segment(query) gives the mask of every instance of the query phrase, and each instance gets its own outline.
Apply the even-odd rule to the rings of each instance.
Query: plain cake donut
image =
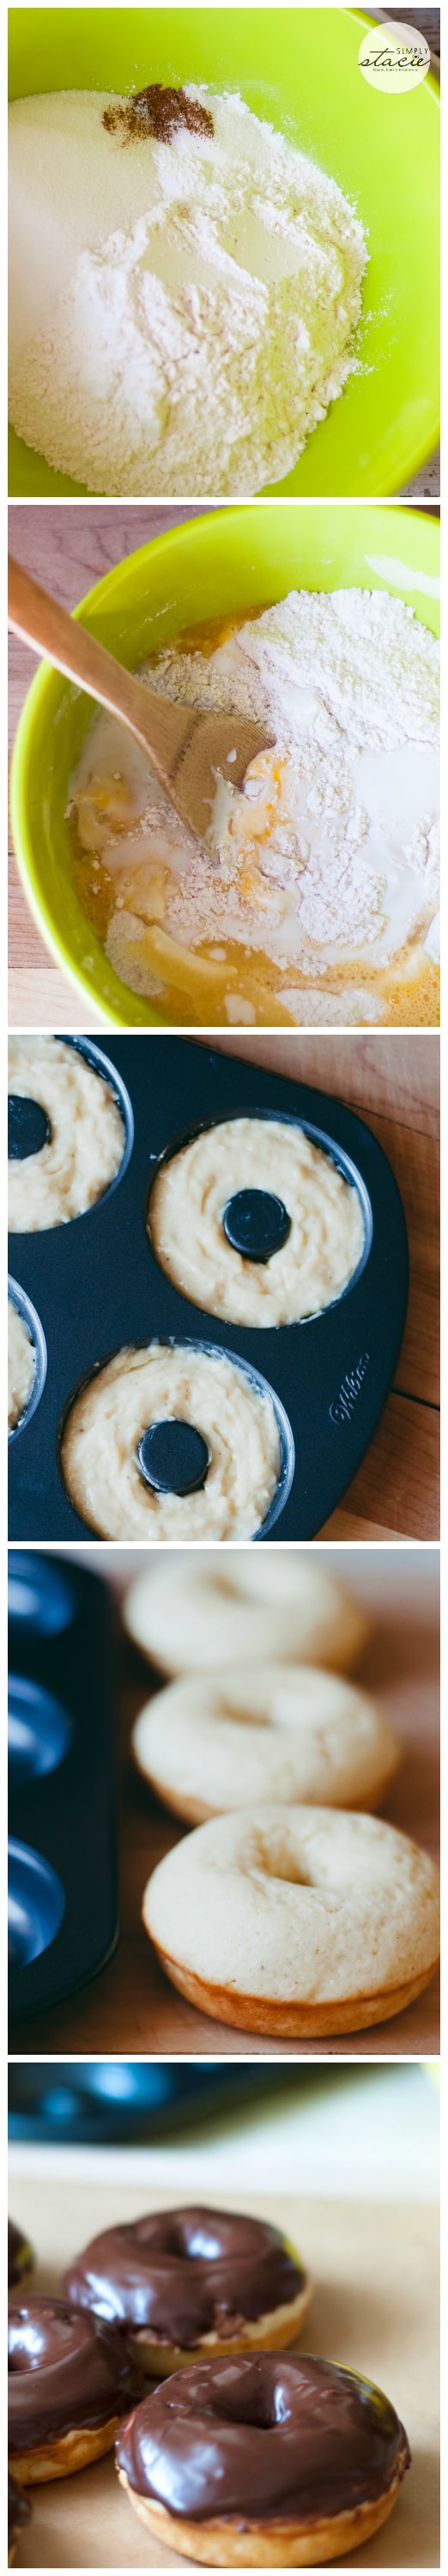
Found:
[[[289,2356],[284,2361],[266,2353],[258,2358],[202,2364],[167,2382],[137,2408],[121,2430],[116,2447],[118,2474],[138,2515],[158,2541],[209,2566],[313,2566],[341,2556],[366,2541],[390,2514],[410,2459],[407,2436],[389,2400],[364,2377],[313,2355]]]
[[[360,1195],[322,1146],[312,1141],[298,1121],[236,1115],[204,1130],[162,1164],[151,1187],[147,1223],[149,1238],[158,1261],[183,1295],[204,1311],[242,1325],[257,1327],[285,1326],[321,1312],[343,1293],[360,1261],[364,1242],[364,1220]],[[225,1210],[234,1195],[249,1188],[280,1200],[289,1224],[286,1238],[266,1260],[246,1257],[228,1239],[223,1222]]]
[[[363,1609],[309,1552],[286,1546],[258,1555],[257,1550],[234,1553],[225,1565],[213,1549],[186,1556],[175,1554],[166,1565],[154,1566],[136,1577],[127,1594],[124,1616],[128,1631],[149,1660],[167,1674],[221,1670],[222,1666],[250,1667],[267,1662],[305,1662],[343,1671],[351,1668],[363,1646],[370,1626]]]
[[[41,2483],[70,2474],[111,2449],[122,2417],[139,2394],[139,2376],[121,2340],[111,2328],[89,2315],[79,2315],[64,2301],[38,2292],[11,2297],[8,2307],[8,2450],[11,2469],[19,2485]]]
[[[65,2292],[76,2307],[107,2319],[124,2333],[137,2362],[159,2379],[188,2364],[194,2356],[208,2358],[259,2348],[278,2348],[294,2342],[310,2301],[312,2287],[298,2256],[275,2227],[246,2215],[193,2206],[158,2212],[106,2230],[89,2244],[65,2275]]]
[[[319,2037],[362,2028],[392,2017],[423,1991],[437,1967],[439,1955],[439,1878],[429,1856],[402,1832],[370,1815],[308,1806],[261,1808],[223,1815],[198,1827],[170,1851],[151,1875],[143,1896],[143,1921],[168,1976],[186,1997],[217,2020],[277,2037]]]
[[[139,1713],[132,1732],[132,1748],[137,1766],[164,1804],[191,1823],[200,1824],[215,1814],[266,1802],[305,1803],[364,1809],[378,1806],[398,1768],[401,1753],[391,1731],[366,1694],[344,1679],[311,1666],[290,1668],[280,1664],[238,1673],[233,1665],[218,1676],[184,1676],[159,1691]]]
[[[79,1047],[61,1038],[37,1034],[11,1036],[8,1053],[8,1093],[37,1102],[47,1118],[49,1133],[38,1150],[8,1161],[8,1206],[10,1231],[27,1233],[60,1225],[88,1210],[109,1187],[120,1166],[125,1148],[124,1120],[107,1077],[95,1069]]]

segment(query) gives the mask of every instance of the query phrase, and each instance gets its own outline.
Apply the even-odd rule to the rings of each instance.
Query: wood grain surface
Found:
[[[10,2029],[10,2045],[14,2054],[110,2054],[170,2056],[239,2056],[287,2060],[293,2058],[427,2056],[438,2051],[440,2042],[438,1978],[432,1981],[423,1996],[389,2022],[331,2041],[278,2041],[240,2032],[207,2017],[183,2000],[165,1977],[141,1922],[141,1900],[147,1879],[160,1858],[180,1839],[185,1828],[161,1808],[137,1772],[128,1746],[133,1719],[158,1681],[123,1638],[119,1674],[121,1926],[118,1950],[106,1970],[79,1995]],[[359,1672],[403,1744],[403,1764],[381,1812],[437,1858],[439,1831],[439,1736],[438,1691],[439,1641],[436,1586],[426,1587],[426,1560],[417,1569],[413,1552],[399,1551],[394,1559],[394,1581],[384,1588],[380,1558],[365,1586],[362,1556],[353,1587],[366,1602],[375,1624]]]
[[[412,1538],[427,1540],[439,1537],[439,1300],[439,1115],[440,1043],[437,1033],[412,1032],[408,1035],[397,1032],[380,1034],[296,1033],[213,1034],[214,1047],[316,1086],[345,1101],[366,1120],[390,1160],[403,1200],[409,1241],[410,1283],[407,1321],[393,1389],[374,1439],[357,1474],[340,1505],[319,1533],[320,1539],[361,1540]]]
[[[391,2518],[373,2539],[350,2555],[349,2567],[422,2568],[439,2566],[438,2513],[438,2219],[436,2210],[424,2204],[249,2195],[244,2193],[244,2207],[282,2227],[299,2246],[314,2281],[314,2297],[302,2339],[307,2351],[325,2354],[369,2376],[388,2393],[407,2429],[413,2461]],[[108,2567],[184,2567],[195,2563],[155,2543],[139,2523],[116,2479],[112,2456],[76,2476],[31,2491],[32,2520],[19,2545],[17,2564],[20,2568]],[[37,2245],[40,2260],[37,2282],[55,2288],[62,2269],[92,2234],[105,2225],[141,2215],[142,2192],[81,2178],[75,2183],[29,2178],[15,2181],[11,2205],[17,2221]],[[175,2204],[177,2193],[147,2191],[144,2196],[148,2209]],[[223,2207],[239,2206],[226,2191],[219,2196]]]

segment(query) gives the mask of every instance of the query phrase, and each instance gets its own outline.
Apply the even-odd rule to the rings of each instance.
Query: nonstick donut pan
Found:
[[[210,1049],[191,1039],[150,1035],[110,1039],[107,1056],[89,1039],[76,1041],[102,1075],[108,1073],[122,1108],[126,1134],[123,1162],[114,1184],[87,1214],[43,1233],[13,1235],[11,1269],[37,1312],[47,1347],[47,1373],[38,1406],[10,1447],[10,1536],[19,1540],[85,1539],[93,1534],[73,1508],[62,1483],[59,1462],[61,1432],[73,1394],[93,1371],[123,1345],[155,1340],[195,1343],[222,1351],[267,1387],[277,1409],[282,1463],[279,1484],[270,1512],[256,1536],[261,1540],[307,1540],[321,1529],[350,1483],[373,1436],[394,1375],[405,1321],[408,1277],[407,1237],[401,1200],[389,1163],[372,1133],[352,1111],[324,1093]],[[237,1327],[191,1305],[161,1269],[149,1245],[145,1221],[150,1188],[158,1165],[196,1131],[222,1119],[247,1114],[299,1121],[359,1191],[364,1217],[364,1245],[358,1268],[338,1301],[307,1321],[274,1328]],[[258,1259],[264,1248],[250,1228],[265,1225],[264,1258],[273,1224],[282,1227],[281,1206],[268,1196],[264,1207],[230,1207]],[[177,1492],[182,1471],[189,1489],[204,1478],[200,1438],[171,1476]],[[140,1461],[155,1485],[159,1469],[158,1430],[152,1453]],[[236,1194],[262,1202],[264,1192]],[[162,1472],[170,1481],[171,1465],[163,1457]]]
[[[10,1550],[8,1590],[8,1773],[9,1795],[8,1895],[9,2002],[12,2017],[54,2002],[94,1975],[110,1958],[118,1934],[115,1759],[112,1687],[113,1615],[109,1591],[97,1577],[70,1561],[21,1550]]]

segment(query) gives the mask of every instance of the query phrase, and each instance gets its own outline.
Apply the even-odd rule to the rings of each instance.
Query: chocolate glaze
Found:
[[[8,2390],[9,2450],[13,2458],[79,2426],[93,2428],[126,2411],[139,2394],[139,2380],[119,2337],[92,2317],[76,2315],[66,2302],[44,2294],[33,2293],[10,2300],[8,2312]]]
[[[65,2275],[64,2287],[71,2302],[119,2325],[145,2331],[145,2336],[193,2349],[205,2334],[214,2330],[221,2336],[237,2334],[244,2322],[262,2317],[295,2298],[306,2278],[276,2229],[249,2217],[230,2215],[197,2206],[141,2218],[138,2222],[111,2229],[96,2237]]]
[[[117,2462],[137,2494],[154,2499],[172,2514],[199,2521],[217,2516],[237,2518],[241,2527],[277,2518],[310,2521],[378,2499],[409,2464],[408,2440],[391,2404],[369,2381],[316,2357],[271,2355],[218,2360],[183,2370],[165,2382],[137,2408],[122,2428],[116,2444]]]
[[[29,2518],[31,2508],[27,2495],[8,2470],[8,2557],[11,2545],[20,2529]]]
[[[24,2277],[24,2273],[28,2271],[32,2266],[34,2258],[32,2249],[28,2241],[13,2221],[8,2218],[8,2288]]]

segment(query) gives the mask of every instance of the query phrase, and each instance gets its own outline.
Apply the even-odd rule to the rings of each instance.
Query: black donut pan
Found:
[[[9,2005],[11,2018],[57,2001],[97,1973],[113,1953],[118,1933],[115,1749],[113,1703],[113,1612],[109,1590],[99,1577],[75,1563],[20,1549],[9,1551],[8,1617],[9,1783]]]
[[[404,1327],[408,1280],[408,1250],[403,1208],[392,1170],[375,1137],[360,1118],[333,1097],[185,1038],[153,1035],[110,1038],[106,1049],[109,1066],[129,1093],[135,1135],[123,1175],[86,1215],[48,1231],[11,1238],[11,1268],[37,1310],[45,1334],[48,1358],[46,1382],[38,1408],[10,1449],[10,1536],[21,1541],[80,1540],[95,1535],[76,1514],[62,1485],[58,1461],[61,1423],[70,1398],[82,1379],[121,1346],[157,1338],[209,1343],[262,1375],[290,1424],[289,1456],[284,1453],[281,1494],[259,1537],[273,1542],[310,1539],[318,1533],[346,1491],[372,1439],[394,1375]],[[300,1324],[260,1329],[232,1325],[190,1304],[162,1272],[148,1244],[145,1222],[148,1194],[157,1164],[198,1129],[242,1113],[302,1121],[359,1190],[364,1209],[365,1241],[361,1264],[343,1295],[322,1313]],[[94,1040],[78,1040],[94,1061]]]

